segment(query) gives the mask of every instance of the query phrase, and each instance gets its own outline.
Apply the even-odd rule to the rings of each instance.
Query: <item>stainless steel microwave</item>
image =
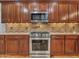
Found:
[[[32,12],[31,15],[31,22],[48,22],[48,12]]]

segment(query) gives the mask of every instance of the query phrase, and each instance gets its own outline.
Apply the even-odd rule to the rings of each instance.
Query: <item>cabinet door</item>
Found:
[[[48,3],[39,3],[39,11],[42,12],[48,12]]]
[[[37,2],[31,2],[33,3],[29,3],[29,11],[32,12],[39,11],[39,3]]]
[[[21,21],[19,22],[23,23],[27,23],[31,22],[30,17],[29,8],[29,4],[27,3],[21,3],[22,6],[20,8],[20,17]]]
[[[77,45],[77,54],[79,54],[79,34],[76,41],[78,41],[75,43],[77,43],[76,47]]]
[[[66,3],[59,3],[59,7],[58,12],[59,18],[58,22],[62,22],[60,23],[64,22],[68,22],[68,4]]]
[[[29,36],[27,35],[23,35],[21,36],[22,38],[20,40],[20,45],[19,52],[21,55],[25,55],[28,56],[29,52]]]
[[[10,6],[9,8],[7,3],[2,3],[2,11],[3,9],[2,14],[2,23],[6,23],[12,21],[11,19],[10,21],[8,15],[10,14],[8,14]],[[6,13],[6,11],[7,11],[7,12]]]
[[[79,24],[79,19],[78,21],[79,17],[79,14],[77,16],[77,21]],[[79,3],[77,6],[78,9],[76,10],[79,10]],[[78,13],[79,13],[79,11],[77,11]]]
[[[77,36],[73,35],[68,35],[67,37],[66,35],[65,46],[65,53],[70,54],[75,54],[76,52],[76,42]]]
[[[64,54],[64,36],[52,36],[51,43],[51,55],[59,55]]]
[[[66,40],[65,43],[65,53],[68,54],[75,54],[76,52],[76,40]]]
[[[44,3],[43,1],[43,3],[33,2],[31,3],[29,3],[29,8],[30,12],[40,11],[41,12],[47,12],[48,10],[48,3]]]
[[[78,21],[77,16],[78,12],[77,8],[78,10],[77,4],[69,4],[69,22],[77,23],[76,22]]]
[[[20,22],[20,17],[19,16],[20,12],[19,14],[20,10],[19,8],[21,7],[19,7],[14,3],[10,2],[12,3],[2,3],[2,11],[3,9],[2,14],[2,23],[12,23],[17,22],[15,23]]]
[[[7,49],[6,47],[6,53],[9,54],[18,54],[19,52],[19,40],[18,36],[10,35],[6,35],[8,36],[5,36],[6,41],[6,45]]]
[[[11,2],[9,3],[2,3],[2,11],[3,9],[2,14],[2,23],[18,23],[22,22],[23,23],[29,22],[31,21],[27,18],[29,17],[28,14],[28,4],[26,3],[27,4],[23,3],[19,3]]]
[[[5,52],[5,45],[4,40],[4,36],[0,36],[0,54],[4,54]]]
[[[50,3],[49,6],[49,22],[52,23],[57,23],[58,21],[58,16],[59,18],[58,13],[58,3]]]

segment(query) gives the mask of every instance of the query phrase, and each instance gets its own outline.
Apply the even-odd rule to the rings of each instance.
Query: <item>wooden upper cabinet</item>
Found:
[[[32,2],[34,3],[29,3],[29,8],[30,14],[32,12],[39,11],[39,3],[37,2]]]
[[[38,12],[36,11],[41,12],[47,12],[48,10],[48,3],[44,3],[32,2],[33,3],[29,3],[29,8],[30,12]]]
[[[39,11],[42,12],[48,12],[48,3],[39,3]]]
[[[1,35],[0,38],[0,54],[4,54],[5,52],[5,45],[4,40],[4,36]]]
[[[11,23],[16,22],[20,22],[20,20],[19,15],[17,15],[19,12],[19,8],[15,5],[17,4],[11,3],[2,3],[2,11],[3,9],[2,14],[2,23]],[[17,16],[18,16],[18,17],[17,18]]]
[[[29,14],[29,4],[27,3],[21,3],[20,14],[21,14],[20,18],[21,16],[21,23],[27,23],[31,22]]]
[[[79,4],[77,5],[78,9],[77,8],[78,12],[78,14],[77,17],[78,15],[77,19],[78,23],[79,21]]]
[[[58,13],[58,3],[54,2],[53,3],[49,3],[49,10],[48,8],[49,14],[49,22],[52,23],[57,23],[58,21],[58,16],[59,18]]]
[[[72,22],[73,23],[78,21],[77,16],[78,18],[78,5],[76,4],[69,4],[69,23]]]
[[[66,3],[59,3],[58,12],[58,17],[59,15],[58,22],[62,22],[60,23],[65,22],[63,23],[67,22],[68,22],[68,4]]]
[[[64,54],[64,36],[58,35],[54,36],[52,36],[51,43],[51,55],[59,55]]]
[[[19,3],[15,2],[11,2],[9,3],[2,3],[2,11],[3,9],[2,14],[2,23],[20,23],[20,22],[24,23],[29,22],[28,15],[28,4],[26,3]]]

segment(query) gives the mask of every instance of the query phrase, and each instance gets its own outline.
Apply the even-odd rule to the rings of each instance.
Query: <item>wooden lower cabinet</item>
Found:
[[[76,40],[65,40],[65,52],[67,55],[70,54],[75,54],[76,52]]]
[[[77,35],[67,35],[65,38],[65,52],[68,56],[68,54],[74,55],[72,54],[76,54],[76,47],[77,39]]]
[[[15,38],[11,37],[13,38],[6,38],[6,53],[9,54],[18,54],[19,50],[19,39]]]
[[[77,38],[77,44],[76,42],[77,46],[77,53],[79,56],[79,34]]]
[[[60,36],[55,35],[57,36],[52,36],[51,41],[51,56],[61,55],[64,54],[64,36],[58,35]]]
[[[11,56],[16,55],[13,57],[20,56],[29,57],[29,35],[0,35],[0,54],[5,55],[9,55]],[[50,45],[51,43],[50,47],[51,53],[50,52],[51,56],[51,57],[56,56],[66,56],[64,55],[68,56],[73,55],[71,56],[76,55],[76,57],[79,53],[79,36],[77,35],[52,35],[51,37],[51,41]]]
[[[28,55],[29,53],[29,36],[24,36],[21,40],[20,38],[20,42],[19,53],[22,55]]]
[[[28,56],[29,50],[28,46],[29,48],[28,43],[29,45],[29,36],[27,35],[7,35],[5,36],[6,42],[6,54],[12,54],[13,55],[14,54],[19,55],[23,55]]]
[[[52,35],[51,42],[51,57],[56,56],[71,56],[69,55],[73,56],[78,54],[79,52],[79,39],[78,38],[79,36],[75,35],[54,35],[53,37]]]
[[[0,38],[0,54],[4,54],[5,52],[5,45],[4,40],[4,36],[1,35]]]

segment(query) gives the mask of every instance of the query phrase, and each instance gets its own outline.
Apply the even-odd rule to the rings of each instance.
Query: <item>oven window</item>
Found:
[[[47,51],[48,49],[48,40],[32,40],[32,50],[35,51]]]

